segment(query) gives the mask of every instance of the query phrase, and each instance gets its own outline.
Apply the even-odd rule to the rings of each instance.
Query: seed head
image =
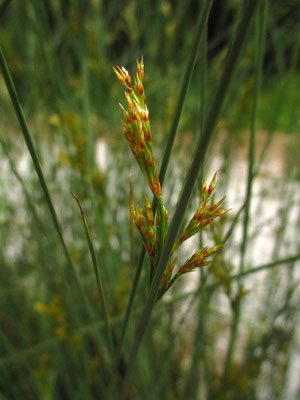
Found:
[[[140,62],[137,59],[137,77],[140,81],[142,83],[144,79],[144,68],[143,57],[142,55]]]
[[[187,273],[192,271],[196,268],[201,268],[209,264],[213,261],[206,258],[221,250],[222,245],[218,245],[213,247],[209,249],[206,247],[194,253],[184,264],[179,270],[177,273],[179,275]]]
[[[172,255],[176,250],[183,242],[197,233],[202,229],[211,223],[214,219],[223,215],[230,210],[223,210],[224,197],[219,201],[215,204],[212,194],[216,185],[216,172],[213,178],[208,187],[207,186],[205,180],[202,187],[202,196],[200,204],[196,212],[188,224],[186,228],[183,233],[173,247]]]
[[[130,74],[128,72],[124,67],[117,67],[117,69],[113,67],[113,69],[117,77],[129,93],[133,92],[132,91],[132,86]]]
[[[151,131],[149,117],[149,111],[145,103],[145,97],[143,85],[144,73],[143,57],[140,61],[137,61],[137,72],[134,81],[134,89],[132,89],[131,78],[127,70],[123,67],[114,68],[117,77],[125,87],[126,89],[125,95],[127,103],[127,109],[120,105],[124,118],[122,121],[123,131],[125,137],[129,144],[131,150],[137,160],[140,167],[147,180],[148,183],[151,190],[155,196],[160,197],[161,195],[161,187],[159,181],[156,165],[152,152],[152,144]]]

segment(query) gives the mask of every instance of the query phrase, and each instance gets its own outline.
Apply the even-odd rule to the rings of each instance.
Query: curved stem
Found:
[[[0,47],[0,70],[2,70],[3,77],[17,118],[26,144],[29,152],[36,172],[48,207],[51,215],[54,226],[58,236],[68,265],[67,274],[68,282],[72,276],[75,284],[84,302],[88,312],[89,317],[99,338],[99,345],[101,338],[99,333],[96,328],[95,316],[85,292],[83,288],[64,238],[62,228],[60,223],[44,176],[34,144],[29,130],[25,118],[21,104],[10,72],[1,46]],[[98,345],[98,350],[101,354],[102,352]]]
[[[80,209],[82,219],[85,231],[88,244],[93,265],[94,271],[96,277],[96,281],[102,305],[102,308],[106,331],[107,339],[109,343],[111,352],[113,348],[113,336],[111,328],[109,321],[108,316],[107,306],[103,287],[102,278],[100,272],[99,265],[98,265],[95,251],[88,224],[82,207],[80,201],[74,193],[71,193],[77,202]]]

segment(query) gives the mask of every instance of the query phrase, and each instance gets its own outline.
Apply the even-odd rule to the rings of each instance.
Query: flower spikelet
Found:
[[[168,288],[171,282],[172,274],[174,268],[177,260],[177,257],[175,257],[170,263],[166,269],[163,276],[158,295],[159,296],[168,290]]]
[[[214,203],[213,191],[214,191],[216,184],[216,173],[208,186],[207,187],[205,180],[202,187],[202,196],[200,204],[196,212],[192,218],[189,222],[183,233],[175,244],[172,250],[172,255],[176,250],[183,242],[197,233],[203,228],[209,224],[216,218],[228,212],[230,210],[223,210],[223,205],[225,198],[224,196],[218,203]]]
[[[156,234],[154,224],[153,211],[151,206],[145,194],[145,203],[144,210],[138,206],[131,206],[131,213],[142,238],[142,240],[147,252],[152,260],[155,260],[157,249],[157,245]]]
[[[141,62],[137,61],[137,72],[134,81],[134,85],[132,85],[131,77],[127,70],[123,67],[114,68],[114,71],[117,77],[125,88],[125,96],[127,103],[127,108],[126,108],[120,104],[120,107],[123,113],[123,118],[122,123],[124,135],[129,144],[130,148],[138,163],[146,179],[151,190],[156,197],[161,197],[161,187],[158,176],[156,164],[152,152],[152,146],[151,131],[149,117],[149,111],[146,104],[145,95],[143,84],[144,74],[144,69],[143,58],[141,58]]]
[[[194,253],[184,264],[178,271],[177,274],[178,276],[192,271],[196,268],[200,268],[210,264],[212,261],[210,258],[208,261],[208,257],[219,251],[222,247],[222,245],[218,245],[211,248],[210,249],[206,247]]]

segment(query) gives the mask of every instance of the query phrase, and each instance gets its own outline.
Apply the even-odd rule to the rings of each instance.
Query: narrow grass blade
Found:
[[[225,235],[223,240],[223,244],[225,244],[229,239],[233,233],[238,222],[241,214],[243,211],[245,207],[245,202],[240,208],[236,214],[228,230]]]
[[[195,398],[198,388],[202,385],[209,385],[210,381],[210,375],[208,370],[205,349],[205,337],[204,333],[205,325],[205,294],[204,287],[207,277],[204,270],[201,267],[199,275],[199,288],[201,291],[199,298],[199,303],[197,306],[197,315],[199,315],[197,326],[194,335],[192,352],[192,358],[189,370],[185,380],[184,392],[183,397],[186,398]],[[207,63],[207,27],[206,25],[200,50],[200,99],[200,135],[203,133],[206,115],[206,95]],[[203,163],[198,181],[200,194],[201,193],[203,177],[204,161]],[[206,377],[206,381],[201,381],[201,372],[200,368],[202,363],[205,365]],[[203,232],[202,229],[199,233],[199,248],[203,248]],[[191,302],[192,304],[196,297],[194,296]],[[190,309],[189,305],[186,309]]]
[[[44,350],[60,344],[60,339],[56,336],[19,351],[0,360],[0,369],[5,368],[14,363],[19,363],[20,361],[29,357],[35,356]],[[293,266],[300,258],[300,253],[273,261],[269,263],[263,264],[253,268],[251,270],[245,271],[241,274],[232,275],[230,279],[233,280],[241,279],[262,271],[272,269],[278,266],[286,266],[284,267]],[[216,282],[202,287],[202,288],[190,291],[172,298],[172,299],[161,304],[160,306],[164,308],[166,306],[186,299],[192,296],[196,296],[202,292],[203,290],[210,291],[222,286],[223,282]],[[79,332],[83,334],[89,333],[94,329],[94,325],[86,325],[75,330],[75,334]],[[111,318],[111,323],[115,325],[120,323],[123,318],[123,314]],[[105,328],[104,320],[99,322],[97,322],[97,327],[101,328]],[[159,311],[161,307],[157,307],[155,310]],[[137,311],[140,311],[140,307]]]
[[[171,127],[168,137],[168,141],[166,147],[161,167],[160,169],[159,178],[161,185],[163,185],[164,180],[170,157],[176,135],[177,130],[186,95],[194,68],[196,61],[202,37],[208,18],[209,14],[213,1],[205,0],[202,5],[201,10],[198,21],[195,35],[184,76],[182,84],[180,90],[173,121]]]
[[[13,173],[20,184],[22,188],[24,195],[25,198],[27,202],[28,206],[32,213],[32,215],[42,232],[46,235],[47,233],[45,227],[40,218],[38,214],[32,198],[26,187],[25,183],[19,173],[15,166],[13,161],[10,155],[7,147],[4,141],[0,137],[0,143],[2,147],[4,153],[8,160],[12,173]]]
[[[218,119],[229,85],[233,76],[242,47],[247,34],[248,29],[256,8],[258,0],[255,0],[246,4],[231,48],[229,52],[218,89],[206,121],[204,131],[197,145],[196,152],[186,180],[172,220],[162,256],[159,263],[147,301],[138,325],[134,342],[131,351],[123,389],[122,392],[124,398],[126,397],[130,377],[135,363],[139,348],[153,309],[161,280],[166,266],[181,223],[190,197],[208,146]]]
[[[264,50],[264,46],[266,27],[267,1],[263,0],[258,10],[260,11],[257,15],[255,27],[255,54],[256,58],[255,71],[255,79],[254,96],[251,121],[250,137],[248,163],[248,172],[247,185],[245,199],[245,206],[243,228],[243,233],[240,251],[240,260],[239,271],[241,275],[244,270],[246,248],[247,248],[248,229],[250,217],[250,210],[254,175],[255,153],[256,131],[257,112],[262,76],[262,67]],[[237,337],[238,327],[240,318],[241,298],[240,296],[236,306],[231,327],[231,331],[220,385],[220,393],[224,390],[230,369]],[[239,283],[239,290],[242,291],[242,285]]]
[[[17,117],[24,137],[25,141],[33,162],[36,171],[46,199],[47,204],[51,214],[53,222],[61,243],[69,266],[73,271],[76,276],[75,269],[68,250],[63,236],[61,227],[48,189],[40,164],[37,154],[35,150],[31,136],[27,126],[21,105],[9,70],[1,47],[0,48],[0,67],[1,67],[5,83],[11,99]]]
[[[51,198],[39,161],[29,130],[27,126],[21,105],[8,67],[1,46],[0,47],[0,65],[6,86],[10,96],[14,109],[16,115],[20,125],[23,136],[30,154],[44,194],[48,208],[49,208],[54,225],[67,260],[68,268],[68,275],[73,275],[75,283],[86,305],[91,321],[95,320],[94,319],[93,313],[81,284],[69,252],[65,242],[60,224]]]
[[[112,333],[108,317],[106,301],[103,288],[102,280],[99,267],[97,261],[96,255],[93,244],[88,225],[83,209],[79,200],[76,195],[72,193],[72,197],[73,196],[77,202],[80,209],[82,219],[85,231],[88,244],[91,257],[96,278],[97,285],[102,305],[103,315],[106,328],[106,333],[108,341],[112,349],[113,340],[112,339]]]

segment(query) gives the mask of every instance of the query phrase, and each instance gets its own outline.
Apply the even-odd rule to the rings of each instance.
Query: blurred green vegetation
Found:
[[[130,242],[129,196],[128,175],[133,173],[134,201],[142,203],[145,184],[135,165],[121,132],[119,102],[123,102],[122,91],[111,66],[122,65],[134,72],[137,58],[143,55],[145,63],[145,88],[152,126],[154,153],[160,166],[201,4],[201,0],[123,0],[40,0],[15,1],[3,0],[0,4],[0,42],[10,68],[72,258],[91,309],[89,313],[67,269],[65,258],[49,215],[41,189],[24,144],[3,79],[0,83],[0,399],[104,399],[112,365],[112,357],[106,344],[102,310],[80,214],[70,191],[78,195],[85,210],[103,277],[110,321],[118,340],[134,278],[140,247],[138,233],[134,234],[134,243]],[[156,306],[141,349],[127,399],[296,399],[300,389],[294,370],[299,320],[299,260],[288,257],[299,253],[299,184],[300,172],[298,163],[300,143],[299,8],[296,0],[269,2],[261,87],[256,121],[257,137],[255,176],[258,182],[251,208],[246,269],[274,262],[277,268],[266,268],[256,280],[245,278],[245,290],[240,293],[232,275],[238,272],[242,224],[241,217],[221,256],[198,277],[196,273],[174,288],[169,297]],[[246,158],[255,86],[255,28],[253,23],[241,56],[235,78],[227,97],[206,162],[203,174],[208,176],[217,163],[220,195],[227,195],[227,205],[233,210],[212,230],[204,233],[207,242],[218,243],[225,237],[244,202]],[[207,110],[212,101],[235,30],[242,2],[214,0],[207,27],[207,60],[198,57],[185,102],[165,187],[167,209],[171,217],[200,131],[202,105],[200,101],[202,67],[207,62],[205,104]],[[124,345],[125,363],[133,341],[136,323],[148,293],[148,262],[145,262],[133,312]],[[244,304],[236,346],[237,350],[222,386],[223,369],[231,326],[240,295]],[[200,182],[188,215],[199,202]],[[124,373],[120,364],[118,374],[120,382]],[[276,159],[280,167],[276,174]],[[287,258],[287,263],[275,262]]]
[[[115,106],[119,99],[120,89],[113,75],[112,66],[123,65],[130,69],[134,67],[136,59],[143,54],[146,64],[146,84],[152,118],[160,120],[171,114],[178,90],[178,84],[194,33],[194,27],[201,2],[193,1],[121,1],[48,1],[41,2],[32,0],[22,3],[4,1],[0,9],[1,23],[0,31],[1,41],[19,92],[28,113],[45,112],[59,112],[71,107],[79,114],[84,114],[86,106],[102,120],[116,123],[119,118],[118,110]],[[267,130],[273,119],[275,103],[282,92],[286,100],[280,104],[280,116],[276,124],[277,130],[288,132],[299,132],[299,115],[296,111],[299,100],[299,77],[297,73],[299,50],[299,42],[297,14],[299,8],[294,0],[284,2],[274,1],[270,10],[264,65],[265,78],[263,83],[259,114],[261,127]],[[214,2],[208,24],[208,81],[211,88],[221,70],[225,52],[234,28],[237,16],[237,0]],[[253,71],[253,48],[250,44],[244,53],[240,66],[239,82],[234,86],[234,100],[229,100],[233,115],[239,115],[239,119],[232,117],[238,129],[245,129],[250,118],[252,81],[249,77]],[[186,103],[184,118],[187,129],[198,125],[199,74],[196,68]]]

